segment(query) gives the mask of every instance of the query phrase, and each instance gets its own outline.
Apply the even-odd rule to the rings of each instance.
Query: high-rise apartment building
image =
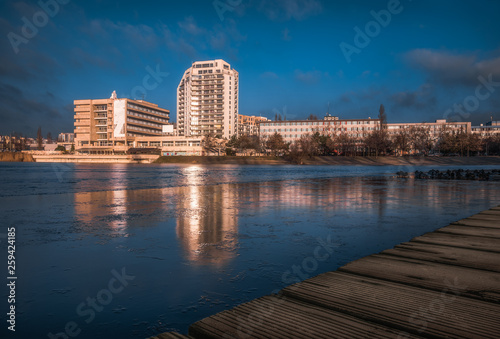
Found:
[[[148,137],[161,136],[173,126],[169,122],[169,110],[158,107],[158,105],[141,100],[121,99],[117,97],[114,91],[110,99],[84,100],[75,100],[74,133],[75,147],[78,152],[99,152],[108,153],[123,152],[134,145],[136,137]]]
[[[239,73],[223,60],[216,60],[195,62],[184,74],[177,89],[177,132],[179,136],[202,136],[208,134],[228,139],[238,133],[238,109]]]

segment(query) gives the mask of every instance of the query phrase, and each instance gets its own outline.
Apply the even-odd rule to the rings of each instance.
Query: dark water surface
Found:
[[[0,216],[3,224],[0,231],[2,272],[7,276],[6,228],[16,226],[16,338],[46,338],[66,330],[80,338],[144,338],[166,331],[175,330],[185,333],[190,324],[207,316],[277,290],[296,281],[335,269],[348,262],[385,249],[483,210],[500,204],[500,183],[459,181],[418,181],[393,178],[398,170],[427,170],[432,167],[310,166],[92,165],[74,164],[0,163]],[[0,307],[4,316],[0,337],[9,337],[6,320],[8,289],[4,287],[1,294]],[[313,259],[318,245],[325,260],[320,261]]]

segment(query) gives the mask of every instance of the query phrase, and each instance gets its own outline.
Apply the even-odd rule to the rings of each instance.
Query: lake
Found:
[[[336,268],[358,258],[380,251],[478,212],[500,204],[500,182],[424,181],[394,178],[397,171],[429,170],[433,167],[363,166],[305,166],[165,165],[0,163],[0,204],[2,261],[7,273],[7,227],[16,227],[16,338],[65,338],[64,332],[83,338],[144,338],[166,331],[186,332],[191,323],[239,304],[276,291],[292,283]],[[8,310],[8,289],[4,286],[1,303],[4,315]],[[4,317],[1,337],[8,337],[7,325]],[[461,168],[495,168],[489,166]]]

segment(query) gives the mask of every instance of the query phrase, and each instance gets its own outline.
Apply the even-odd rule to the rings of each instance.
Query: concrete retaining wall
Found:
[[[34,160],[37,162],[64,163],[152,163],[160,156],[156,155],[33,155]]]

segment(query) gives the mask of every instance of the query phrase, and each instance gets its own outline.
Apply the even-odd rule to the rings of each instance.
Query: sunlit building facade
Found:
[[[169,122],[169,110],[158,107],[158,105],[142,100],[121,99],[117,97],[114,91],[110,99],[84,100],[74,100],[74,126],[75,150],[80,153],[92,153],[96,152],[111,153],[125,152],[128,148],[133,147],[136,137],[161,136],[166,131],[172,131],[172,126]]]
[[[362,139],[375,130],[380,128],[380,119],[341,119],[328,117],[323,120],[272,121],[261,122],[259,128],[261,137],[267,138],[276,133],[281,134],[286,142],[292,142],[306,135],[311,135],[318,132],[323,135],[337,136],[341,134],[345,134],[356,139]],[[411,127],[422,127],[428,130],[431,140],[437,140],[443,131],[457,132],[461,131],[467,133],[472,131],[470,122],[448,122],[445,120],[436,120],[435,122],[427,123],[388,123],[386,126],[389,136],[395,136],[399,131],[407,129]]]
[[[500,136],[500,121],[491,121],[484,124],[479,125],[481,126],[473,126],[472,129],[472,133],[478,134],[482,137]]]
[[[276,133],[281,134],[286,142],[292,142],[301,138],[302,136],[311,135],[317,132],[323,135],[337,135],[344,133],[357,138],[362,138],[380,126],[380,119],[354,119],[336,120],[332,119],[324,120],[307,120],[285,121],[269,121],[260,123],[260,137],[267,138]]]
[[[239,73],[223,60],[217,60],[194,62],[190,68],[186,70],[179,84],[177,91],[177,130],[179,136],[203,136],[209,134],[228,139],[233,135],[237,134],[238,119]]]
[[[269,121],[269,119],[264,117],[256,116],[250,116],[238,114],[238,135],[258,135],[259,133],[259,124],[263,122]]]

